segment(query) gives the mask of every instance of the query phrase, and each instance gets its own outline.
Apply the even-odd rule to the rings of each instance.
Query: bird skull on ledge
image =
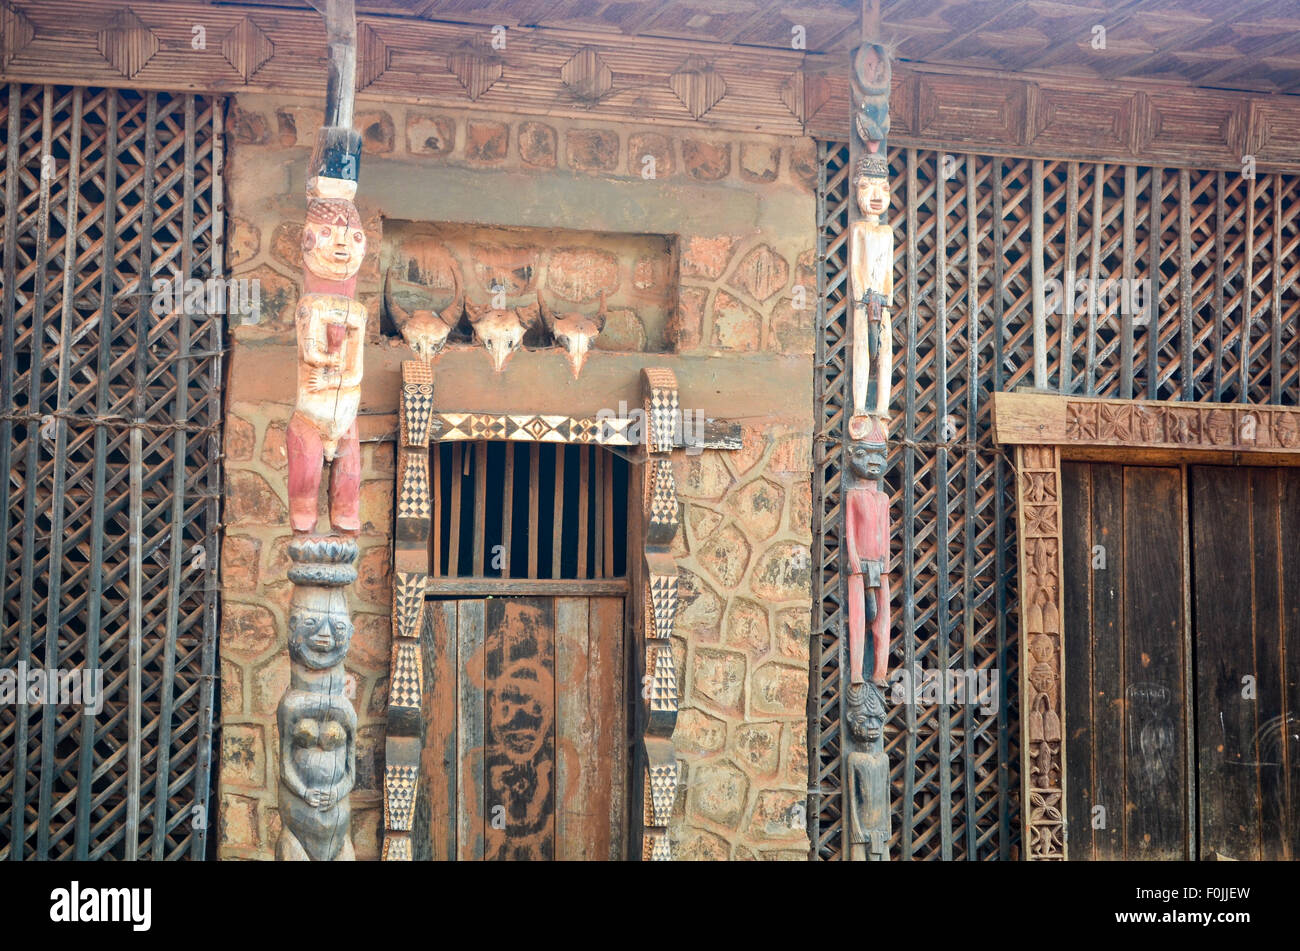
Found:
[[[464,305],[465,312],[473,328],[475,337],[486,349],[496,372],[501,372],[508,361],[520,347],[525,332],[537,323],[539,318],[539,305],[531,305],[513,308],[496,308],[476,305],[467,299]]]
[[[396,265],[387,272],[385,284],[385,303],[400,332],[420,360],[431,363],[442,351],[448,337],[459,320],[464,308],[464,299],[458,276],[453,272],[453,302],[440,313],[432,306],[428,287],[402,278],[403,266]]]
[[[578,378],[595,339],[605,327],[607,314],[605,294],[603,289],[600,293],[600,306],[596,315],[590,316],[577,312],[557,314],[547,309],[538,291],[538,307],[543,321],[554,338],[564,349],[574,378]]]

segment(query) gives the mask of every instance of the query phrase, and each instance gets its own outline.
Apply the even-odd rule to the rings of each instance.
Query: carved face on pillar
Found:
[[[338,610],[326,610],[306,605],[292,605],[288,619],[289,647],[293,659],[307,668],[318,670],[330,668],[341,662],[347,653],[354,630],[353,624],[348,616],[346,606],[340,594],[340,606]]]
[[[873,684],[853,684],[848,687],[846,720],[850,736],[861,744],[880,738],[885,714],[883,696]]]
[[[1300,438],[1295,417],[1290,413],[1284,412],[1275,415],[1276,422],[1275,430],[1278,443],[1285,448],[1294,448]]]
[[[882,216],[888,209],[891,199],[887,162],[879,156],[868,156],[859,161],[854,181],[856,198],[860,212],[867,216]]]
[[[1220,410],[1213,410],[1208,414],[1207,423],[1207,431],[1211,443],[1215,445],[1226,445],[1231,441],[1232,433],[1232,423],[1227,413]]]
[[[885,446],[880,443],[862,440],[850,443],[848,450],[848,464],[856,483],[877,482],[883,474],[885,463]]]
[[[307,217],[302,236],[302,248],[305,268],[313,274],[325,280],[344,281],[355,276],[360,269],[366,248],[366,239],[359,215],[352,202],[342,199],[314,199],[309,202]]]

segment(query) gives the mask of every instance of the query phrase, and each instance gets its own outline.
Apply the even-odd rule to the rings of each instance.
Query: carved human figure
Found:
[[[893,232],[887,221],[881,223],[890,205],[888,165],[882,156],[871,155],[860,160],[854,176],[855,199],[863,217],[852,223],[850,235],[850,282],[854,310],[853,333],[853,415],[871,414],[882,420],[888,417],[892,372],[892,328],[889,309],[892,305],[893,279]],[[870,387],[875,384],[875,405],[868,405]]]
[[[277,708],[281,789],[278,803],[284,827],[277,845],[277,860],[350,861],[354,856],[350,832],[350,793],[355,782],[357,718],[351,702],[346,699],[344,662],[354,630],[342,588],[356,579],[356,543],[349,538],[297,538],[289,546],[289,580],[294,584],[288,619],[291,681]]]
[[[347,199],[310,199],[303,233],[304,291],[296,312],[298,352],[297,402],[286,435],[291,526],[296,534],[312,532],[317,522],[317,497],[324,465],[330,464],[330,522],[334,531],[351,534],[359,532],[360,450],[355,419],[360,401],[366,314],[364,307],[352,299],[367,240],[355,206]]]
[[[847,695],[845,714],[852,746],[845,756],[847,800],[846,804],[850,859],[856,861],[887,859],[890,815],[888,802],[889,776],[888,760],[884,753],[881,738],[885,710],[882,692],[875,684],[850,684]]]
[[[887,674],[890,628],[890,596],[888,579],[889,535],[888,499],[881,487],[885,458],[884,430],[878,424],[867,439],[851,442],[848,452],[848,465],[852,483],[845,493],[845,550],[848,562],[850,684],[863,684],[867,678],[864,666],[867,623],[871,624],[873,660],[870,679],[877,685],[884,685]]]

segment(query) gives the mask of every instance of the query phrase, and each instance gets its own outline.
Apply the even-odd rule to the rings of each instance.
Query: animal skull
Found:
[[[573,376],[577,379],[590,351],[593,341],[604,328],[607,318],[605,294],[601,290],[599,311],[593,316],[587,316],[578,312],[571,312],[558,315],[546,309],[539,290],[538,295],[538,305],[542,318],[555,340],[564,348]]]
[[[459,320],[464,308],[464,298],[458,276],[453,273],[454,294],[452,303],[439,314],[428,300],[428,290],[424,286],[402,279],[402,265],[395,265],[387,274],[385,285],[385,303],[403,337],[422,361],[430,363],[441,353],[449,335]],[[409,310],[401,304],[404,299],[411,306]],[[429,304],[425,308],[419,304]]]
[[[501,372],[508,361],[519,348],[526,330],[538,323],[540,306],[535,305],[513,308],[498,309],[487,306],[477,306],[467,299],[464,304],[464,308],[475,334],[475,338],[481,342],[487,351],[496,372]]]

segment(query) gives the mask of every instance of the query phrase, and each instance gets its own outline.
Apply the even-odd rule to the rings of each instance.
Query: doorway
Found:
[[[1293,859],[1300,853],[1300,536],[1300,469],[1206,466],[1148,466],[1066,462],[1061,465],[1065,646],[1066,760],[1071,777],[1066,804],[1072,859]]]

